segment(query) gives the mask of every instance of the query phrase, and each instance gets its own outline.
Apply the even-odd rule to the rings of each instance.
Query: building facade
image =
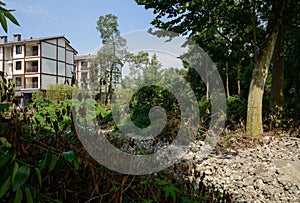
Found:
[[[15,97],[18,103],[27,103],[27,100],[30,100],[32,94],[38,90],[46,90],[49,84],[56,84],[71,83],[74,66],[75,56],[77,52],[70,44],[70,42],[63,36],[39,38],[32,38],[25,40],[21,40],[21,35],[18,34],[13,36],[13,41],[8,41],[6,36],[0,36],[0,70],[4,73],[6,77],[11,78],[15,81],[16,89]]]
[[[94,61],[96,57],[96,55],[94,55],[88,54],[90,55],[85,55],[75,56],[76,77],[76,83],[78,87],[85,87],[89,89],[90,88],[91,76],[91,68]]]
[[[93,87],[97,90],[92,94],[94,94],[96,98],[98,94],[99,99],[106,97],[108,91],[110,80],[111,78],[112,82],[112,87],[113,89],[117,88],[121,86],[122,72],[122,68],[123,64],[121,62],[117,63],[114,64],[111,77],[110,76],[110,72],[109,67],[105,68],[100,68],[100,64],[96,62],[95,63],[96,55],[92,55],[90,54],[88,55],[84,55],[76,56],[75,58],[77,82],[76,83],[79,87],[83,87],[89,89],[91,89],[92,85],[90,84],[93,82]],[[93,81],[92,82],[91,75],[91,70],[92,66],[96,66],[99,71],[97,77],[97,81]]]

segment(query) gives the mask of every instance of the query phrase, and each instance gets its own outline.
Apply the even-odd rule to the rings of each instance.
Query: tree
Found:
[[[1,1],[0,2],[0,19],[1,25],[5,32],[7,32],[8,31],[7,20],[8,19],[14,24],[18,26],[20,26],[18,22],[15,17],[11,14],[11,13],[16,10],[7,9],[5,8],[6,4]]]
[[[299,26],[300,16],[298,11],[300,6],[300,3],[295,1],[287,1],[286,11],[283,16],[283,22],[279,28],[279,34],[277,42],[275,47],[272,67],[272,81],[270,99],[270,111],[271,115],[274,119],[275,126],[279,126],[282,117],[284,112],[284,79],[285,65],[288,58],[293,58],[292,56],[287,53],[297,53],[297,51],[293,49],[295,44],[295,43],[291,46],[290,42],[294,40],[294,36],[292,35],[287,36],[288,32],[292,30],[299,33]],[[289,65],[288,69],[290,73],[293,72],[293,66]],[[290,82],[292,78],[290,74],[288,74],[288,79]],[[297,60],[293,60],[292,64],[296,64]],[[294,74],[297,75],[297,73]]]
[[[126,60],[127,51],[126,50],[126,40],[120,36],[120,32],[118,28],[117,16],[110,14],[104,16],[100,16],[98,20],[96,29],[100,32],[100,37],[102,41],[103,46],[98,52],[91,71],[91,76],[92,80],[96,83],[102,79],[106,79],[105,80],[108,86],[107,91],[107,95],[105,101],[106,105],[110,99],[113,92],[113,82],[117,80],[114,78],[114,74],[117,73],[119,74],[123,65],[123,61]]]
[[[210,1],[206,0],[202,1],[193,0],[181,2],[175,0],[167,1],[158,1],[136,0],[137,4],[144,5],[146,9],[152,8],[156,16],[152,23],[156,27],[192,37],[210,56],[213,49],[219,47],[214,47],[214,41],[217,39],[222,39],[226,41],[225,47],[232,53],[235,52],[240,58],[248,60],[248,65],[254,64],[248,97],[247,116],[247,134],[254,136],[259,135],[263,133],[262,118],[262,101],[265,83],[268,74],[269,68],[278,36],[279,31],[286,5],[286,0],[258,1],[254,0],[252,1],[226,1],[218,0]],[[223,49],[220,49],[219,53],[223,54],[223,59],[225,58]]]
[[[300,117],[300,73],[299,69],[300,65],[300,40],[299,42],[300,34],[300,29],[299,25],[300,21],[300,13],[298,12],[295,16],[294,20],[290,21],[290,26],[287,27],[286,33],[285,54],[284,53],[285,58],[284,62],[286,66],[284,70],[285,79],[284,83],[285,85],[284,90],[284,94],[286,98],[285,103],[286,110],[285,111],[290,117],[296,119],[296,125],[299,125]],[[297,4],[298,11],[300,7],[300,3]]]

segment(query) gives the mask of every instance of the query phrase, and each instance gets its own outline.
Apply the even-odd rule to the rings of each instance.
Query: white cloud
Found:
[[[34,1],[28,0],[30,1],[21,0],[17,0],[19,1],[10,1],[8,5],[9,7],[14,9],[18,12],[22,12],[23,13],[41,17],[46,17],[46,18],[50,17],[50,15],[43,2],[44,1]]]

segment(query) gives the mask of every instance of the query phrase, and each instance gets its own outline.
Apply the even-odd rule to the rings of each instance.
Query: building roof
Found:
[[[75,56],[75,60],[78,60],[76,61],[81,60],[92,60],[96,58],[96,55],[90,54],[86,55],[83,55]]]
[[[46,37],[34,38],[30,37],[32,38],[16,41],[9,41],[4,43],[0,43],[0,46],[8,46],[20,44],[23,44],[31,42],[39,42],[47,40],[55,39],[59,39],[62,38],[67,42],[69,47],[77,54],[78,53],[76,49],[75,49],[70,45],[70,41],[63,35],[58,35],[60,36],[52,36]]]

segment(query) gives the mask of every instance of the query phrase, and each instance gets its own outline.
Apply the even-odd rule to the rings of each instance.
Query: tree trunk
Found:
[[[272,82],[270,100],[270,108],[271,114],[275,120],[275,124],[277,128],[279,124],[280,126],[280,121],[282,117],[282,115],[284,104],[284,38],[285,32],[283,28],[281,26],[279,33],[278,38],[274,52],[274,61],[272,73]]]
[[[106,98],[105,103],[107,105],[109,100],[109,102],[111,102],[112,90],[112,75],[115,62],[114,64],[114,62],[110,62],[109,65],[110,66],[109,69],[109,78],[108,89]]]
[[[241,86],[241,78],[240,67],[238,67],[237,80],[237,93],[240,98]]]
[[[209,83],[209,79],[208,64],[209,66],[207,59],[205,59],[205,70],[206,84],[206,99],[208,102],[209,98],[210,90]]]
[[[247,112],[247,119],[246,130],[248,135],[253,136],[257,136],[263,134],[262,111],[262,102],[264,90],[265,82],[267,77],[270,64],[276,43],[278,36],[279,31],[279,27],[282,21],[282,15],[284,7],[284,0],[275,2],[272,8],[273,14],[275,18],[269,20],[267,28],[266,38],[264,43],[265,45],[262,50],[261,55],[257,56],[255,51],[255,63],[249,90]],[[255,43],[254,46],[258,46]]]
[[[296,99],[297,103],[296,112],[296,119],[300,120],[300,83],[299,79],[298,79],[295,84],[296,92]],[[300,78],[300,71],[298,74],[298,78]]]
[[[230,96],[229,87],[229,80],[228,67],[228,63],[227,60],[225,65],[226,67],[226,88],[227,98],[231,97]]]

